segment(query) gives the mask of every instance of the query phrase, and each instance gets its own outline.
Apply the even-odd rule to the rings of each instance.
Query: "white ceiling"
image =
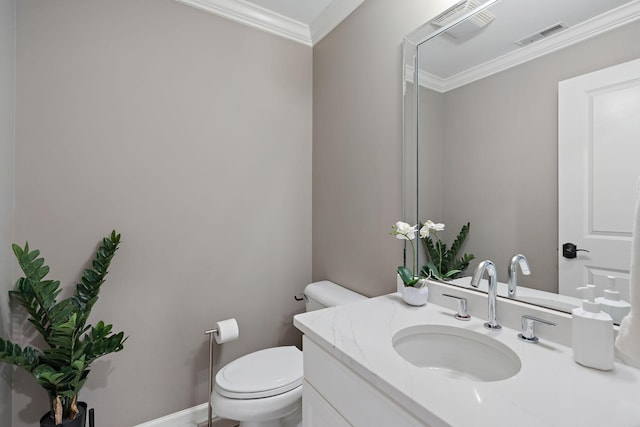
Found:
[[[333,0],[245,0],[249,3],[251,3],[305,24],[309,26],[326,8]]]
[[[264,31],[302,43],[311,47],[332,30],[366,0],[175,0],[181,3],[200,9],[249,26]]]

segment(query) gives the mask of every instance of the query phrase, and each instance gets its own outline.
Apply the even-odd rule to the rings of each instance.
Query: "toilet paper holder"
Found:
[[[203,333],[209,336],[209,364],[208,387],[208,414],[207,423],[208,427],[212,427],[212,416],[211,397],[213,390],[213,345],[215,336],[219,335],[219,329],[217,328],[208,330]]]
[[[214,339],[213,338],[214,333],[216,335],[220,334],[219,333],[219,329],[217,328],[213,328],[215,329],[208,330],[203,333],[206,335],[210,335],[210,339]]]
[[[213,390],[213,347],[214,341],[219,344],[234,340],[238,338],[238,326],[236,320],[232,318],[222,321],[216,323],[216,328],[204,331],[204,334],[209,336],[209,367],[208,390],[208,427],[212,427],[212,419],[213,413],[211,405],[211,397]]]

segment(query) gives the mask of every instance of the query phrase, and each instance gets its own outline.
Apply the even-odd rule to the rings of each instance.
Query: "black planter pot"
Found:
[[[63,420],[62,424],[56,425],[53,417],[50,412],[46,413],[40,420],[40,427],[85,427],[86,423],[87,405],[85,402],[78,402],[78,407],[79,413],[75,420]]]

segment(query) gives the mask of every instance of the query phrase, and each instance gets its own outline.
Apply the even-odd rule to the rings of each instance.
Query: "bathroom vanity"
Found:
[[[498,319],[504,328],[497,331],[485,330],[487,295],[432,282],[429,303],[422,307],[410,307],[395,293],[351,304],[297,315],[293,324],[304,333],[303,349],[305,381],[303,391],[303,426],[398,426],[525,426],[640,427],[640,370],[616,362],[614,370],[605,372],[583,367],[574,362],[570,345],[570,315],[499,298]],[[451,330],[461,341],[459,354],[443,356],[442,360],[462,359],[452,370],[420,366],[422,356],[436,354],[442,346],[456,348],[455,341],[449,341]],[[532,315],[557,324],[536,326],[535,332],[541,341],[533,344],[518,340],[521,315]],[[416,335],[416,346],[401,350],[398,344],[414,331],[422,332],[434,329],[447,339],[434,345],[419,342],[429,334]],[[444,292],[468,299],[471,321],[455,320],[456,303],[443,296]],[[476,352],[475,343],[465,349],[466,335],[481,344]],[[488,355],[482,355],[482,345],[490,350]],[[494,350],[500,353],[500,361],[491,354]]]

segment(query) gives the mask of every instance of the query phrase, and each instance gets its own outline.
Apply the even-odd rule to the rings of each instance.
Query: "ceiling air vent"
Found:
[[[562,22],[560,22],[542,30],[536,32],[527,36],[522,39],[515,42],[519,46],[523,47],[543,39],[564,30],[569,26]]]
[[[456,39],[464,40],[474,35],[487,25],[493,21],[494,16],[486,11],[482,11],[472,16],[448,30],[445,34]],[[474,0],[467,0],[457,4],[451,8],[439,15],[431,21],[431,24],[437,27],[443,27],[480,6],[478,2]]]

